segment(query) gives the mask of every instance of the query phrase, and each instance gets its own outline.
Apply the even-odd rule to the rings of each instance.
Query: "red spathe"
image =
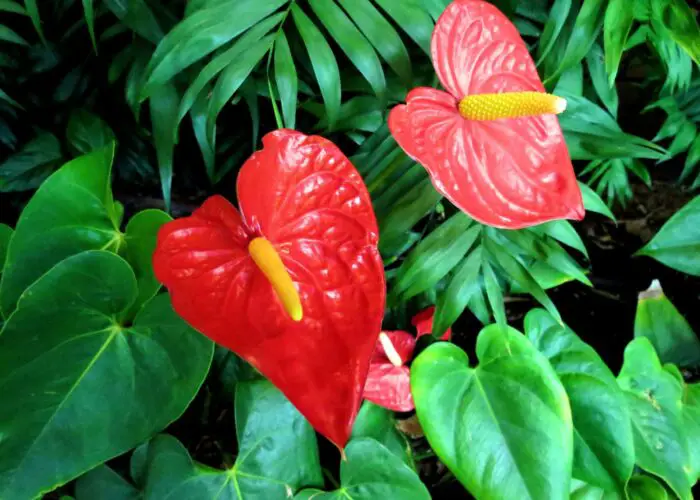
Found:
[[[416,88],[407,95],[405,105],[396,106],[389,115],[389,127],[394,137],[406,153],[426,168],[436,189],[464,212],[482,223],[501,228],[518,229],[557,219],[582,219],[585,213],[580,192],[567,148],[556,116],[551,114],[529,117],[482,121],[467,120],[458,113],[458,102],[467,95],[527,91],[545,92],[534,63],[515,26],[493,5],[481,0],[456,0],[448,6],[438,20],[433,33],[431,49],[434,67],[446,92],[430,88]]]
[[[213,196],[190,216],[170,222],[160,230],[153,264],[157,278],[169,289],[175,311],[200,332],[246,359],[277,386],[320,433],[342,448],[347,442],[359,407],[369,364],[381,326],[385,301],[385,286],[382,261],[377,249],[378,230],[369,195],[359,174],[342,152],[329,140],[288,130],[278,130],[263,137],[263,149],[253,154],[240,170],[237,185],[240,212],[221,196]],[[250,256],[246,247],[253,238],[262,236],[272,242],[300,295],[304,319],[295,323],[285,312],[272,287]]]

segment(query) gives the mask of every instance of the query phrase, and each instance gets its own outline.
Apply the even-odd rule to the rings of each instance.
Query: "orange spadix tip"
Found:
[[[301,321],[303,317],[303,311],[299,295],[290,276],[285,267],[278,253],[272,244],[266,239],[261,236],[252,240],[247,247],[252,259],[271,284],[286,313],[295,321]]]
[[[541,92],[508,92],[497,94],[477,94],[464,97],[459,103],[459,112],[465,119],[474,120],[493,120],[507,118],[514,118],[547,114],[559,114],[566,110],[567,104],[566,100],[561,97]]]

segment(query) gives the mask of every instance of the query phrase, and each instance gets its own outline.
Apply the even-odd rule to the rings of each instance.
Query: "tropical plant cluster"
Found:
[[[0,500],[59,498],[80,500],[173,499],[421,499],[426,498],[692,500],[700,474],[700,155],[700,31],[697,6],[690,0],[489,0],[518,28],[546,92],[565,98],[568,106],[558,118],[586,213],[582,222],[558,219],[513,229],[480,223],[437,190],[425,166],[399,144],[387,118],[415,87],[442,88],[431,57],[431,37],[450,0],[57,0],[0,0]],[[166,232],[203,216],[207,198],[227,199],[249,216],[243,204],[267,197],[272,177],[241,185],[245,162],[300,134],[324,154],[350,159],[347,178],[365,187],[374,225],[357,216],[372,243],[382,287],[373,295],[382,333],[372,332],[369,309],[355,294],[353,314],[328,315],[366,331],[344,333],[346,344],[363,335],[369,374],[344,445],[308,416],[326,411],[308,386],[302,407],[284,390],[285,376],[265,376],[237,350],[204,330],[218,311],[198,301],[200,323],[192,321],[158,259],[181,243],[164,243]],[[328,334],[294,357],[281,357],[280,370],[346,347]],[[258,320],[274,331],[269,311],[260,305]],[[168,254],[174,277],[183,261]],[[368,286],[370,270],[351,286]],[[271,291],[260,300],[267,308],[275,301]],[[336,239],[330,222],[323,237]],[[257,332],[232,332],[243,339]],[[363,253],[354,263],[373,261]]]

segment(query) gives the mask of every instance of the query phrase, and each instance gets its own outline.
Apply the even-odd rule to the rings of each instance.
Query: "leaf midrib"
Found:
[[[115,329],[106,339],[103,344],[73,384],[60,403],[56,408],[42,428],[38,435],[34,438],[21,460],[14,469],[16,471],[20,470],[28,457],[37,443],[45,433],[50,426],[56,416],[90,370],[101,356],[117,335],[121,333],[121,329]],[[15,474],[13,479],[9,483],[8,488],[14,484],[17,475]]]

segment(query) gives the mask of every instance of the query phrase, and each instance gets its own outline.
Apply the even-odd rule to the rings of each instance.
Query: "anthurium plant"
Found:
[[[684,0],[522,0],[235,0],[0,2],[0,500],[326,499],[407,500],[430,498],[692,500],[700,474],[700,199],[697,195],[700,39],[697,8]]]

